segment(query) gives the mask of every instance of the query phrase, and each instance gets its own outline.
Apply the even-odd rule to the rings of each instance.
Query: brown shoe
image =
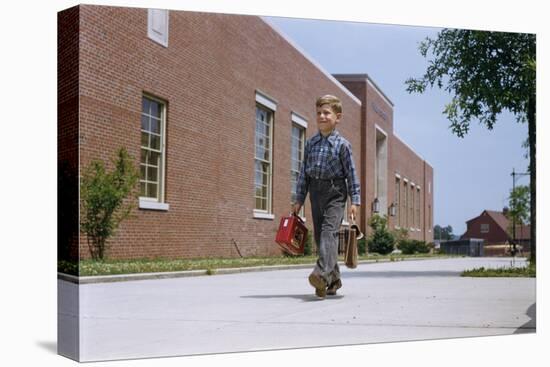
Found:
[[[329,286],[326,292],[327,295],[336,295],[338,288],[339,290],[342,286],[342,283],[340,279],[338,279]]]
[[[318,297],[323,298],[326,296],[327,292],[327,286],[325,281],[321,277],[321,276],[315,273],[311,273],[308,279],[310,284],[316,289],[315,293]]]

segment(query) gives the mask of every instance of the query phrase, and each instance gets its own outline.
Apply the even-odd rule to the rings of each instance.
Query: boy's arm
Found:
[[[345,144],[344,143],[342,151],[342,162],[344,170],[345,177],[347,181],[348,188],[348,192],[351,198],[351,204],[354,205],[359,206],[361,201],[360,196],[361,192],[360,187],[360,183],[355,167],[352,152],[351,145]]]

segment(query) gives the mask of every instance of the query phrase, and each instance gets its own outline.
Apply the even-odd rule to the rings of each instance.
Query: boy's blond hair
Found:
[[[316,107],[320,107],[325,104],[328,104],[335,113],[342,113],[342,105],[340,100],[338,97],[331,95],[324,95],[326,96],[319,97],[316,102]]]

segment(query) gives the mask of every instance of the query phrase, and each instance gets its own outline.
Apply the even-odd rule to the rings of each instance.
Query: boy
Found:
[[[336,96],[326,95],[317,99],[316,104],[318,133],[306,142],[301,170],[297,183],[296,200],[291,209],[293,213],[298,213],[304,202],[309,190],[313,219],[314,235],[317,246],[318,258],[315,268],[309,277],[310,284],[315,288],[315,292],[318,297],[323,298],[327,295],[335,295],[337,290],[342,287],[339,268],[337,263],[338,247],[338,231],[343,218],[345,205],[349,193],[351,200],[350,215],[352,219],[356,217],[357,208],[360,204],[360,185],[355,168],[350,143],[340,135],[336,128],[342,116],[342,107],[341,102]]]

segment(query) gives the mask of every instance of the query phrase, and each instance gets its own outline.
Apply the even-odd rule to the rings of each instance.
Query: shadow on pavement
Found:
[[[58,354],[57,346],[57,342],[55,341],[37,341],[36,344],[51,353]]]
[[[526,313],[530,318],[530,320],[526,323],[518,328],[514,333],[515,334],[532,333],[536,332],[536,303],[534,303],[527,309]]]
[[[255,295],[241,296],[241,298],[262,299],[286,298],[298,299],[304,302],[311,302],[327,300],[331,300],[340,299],[344,297],[341,295],[332,296],[328,296],[323,299],[319,298],[311,293],[306,295]]]
[[[380,278],[394,278],[417,277],[459,277],[462,272],[456,271],[356,271],[352,270],[344,273],[343,272],[342,277],[347,278],[359,277]]]

